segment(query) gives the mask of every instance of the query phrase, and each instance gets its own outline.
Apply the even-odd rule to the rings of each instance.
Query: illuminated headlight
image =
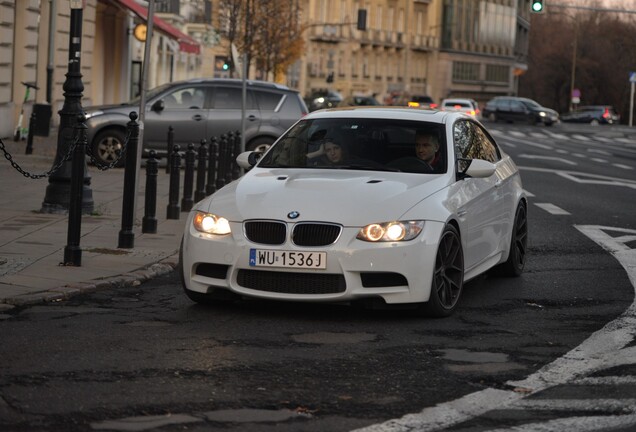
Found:
[[[231,229],[228,220],[220,216],[208,213],[196,212],[193,219],[193,226],[198,231],[210,234],[223,235],[231,234]]]
[[[92,117],[98,116],[103,114],[103,111],[101,111],[97,110],[97,111],[86,112],[85,115],[86,119],[88,119]]]
[[[357,235],[357,239],[365,241],[376,242],[383,242],[406,241],[416,238],[423,229],[424,221],[394,221],[392,222],[376,223],[370,224],[362,228]]]
[[[544,112],[539,112],[539,116],[544,117],[546,116],[546,113]]]

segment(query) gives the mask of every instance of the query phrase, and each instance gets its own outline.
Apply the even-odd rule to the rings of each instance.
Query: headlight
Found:
[[[198,231],[210,234],[225,235],[232,233],[228,220],[220,216],[208,213],[196,212],[193,221],[194,228]]]
[[[424,221],[392,221],[394,222],[375,223],[367,225],[360,230],[356,238],[360,240],[372,242],[384,242],[407,241],[416,238],[423,229]]]
[[[98,116],[103,114],[103,111],[101,111],[97,110],[97,111],[86,112],[85,115],[86,119],[88,119],[92,117]]]
[[[540,113],[539,111],[539,116],[541,117],[545,117],[546,115],[546,113],[542,111]]]

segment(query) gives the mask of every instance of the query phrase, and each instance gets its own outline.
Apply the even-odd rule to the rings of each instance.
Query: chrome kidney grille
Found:
[[[303,222],[294,225],[292,229],[291,240],[297,246],[311,247],[326,246],[335,243],[341,234],[342,228],[340,225],[324,223],[307,222]],[[280,245],[285,243],[287,236],[287,224],[279,221],[246,221],[244,224],[244,232],[247,239],[255,243],[271,245]]]

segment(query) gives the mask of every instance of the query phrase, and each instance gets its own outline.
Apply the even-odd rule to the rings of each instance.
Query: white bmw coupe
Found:
[[[457,308],[464,282],[495,267],[506,275],[519,276],[524,268],[527,249],[527,201],[516,165],[477,120],[461,113],[387,107],[350,107],[312,112],[297,122],[265,153],[244,152],[236,160],[248,173],[197,203],[188,216],[180,252],[180,269],[185,293],[195,302],[203,303],[247,297],[294,301],[353,302],[359,300],[389,305],[408,304],[426,316],[449,316]]]

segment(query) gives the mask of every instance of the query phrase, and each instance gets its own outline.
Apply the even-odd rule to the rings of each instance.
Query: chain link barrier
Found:
[[[39,179],[48,177],[55,173],[66,162],[70,160],[79,140],[79,136],[74,136],[73,140],[66,153],[50,170],[39,174],[34,174],[27,171],[20,166],[17,162],[13,160],[13,156],[8,152],[3,141],[0,138],[0,149],[3,153],[5,158],[9,161],[13,168],[27,178],[34,179]]]
[[[23,168],[14,160],[12,155],[6,148],[4,142],[0,138],[0,150],[15,170],[27,178],[34,179],[40,179],[49,177],[60,169],[64,163],[71,160],[74,151],[79,141],[79,136],[74,132],[73,140],[66,153],[51,169],[43,173],[35,174],[28,171]],[[127,128],[127,133],[121,150],[117,158],[108,164],[104,164],[100,159],[96,158],[92,151],[92,147],[88,144],[87,147],[86,152],[90,160],[96,168],[102,171],[105,171],[116,167],[126,153],[127,146],[132,132]]]

